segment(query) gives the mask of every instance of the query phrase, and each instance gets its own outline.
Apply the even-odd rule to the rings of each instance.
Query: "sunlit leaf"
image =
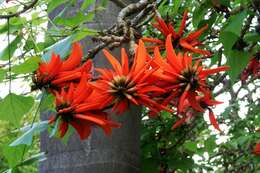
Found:
[[[12,94],[8,94],[0,103],[0,120],[4,120],[8,121],[13,124],[17,126],[19,126],[21,118],[31,109],[34,103],[34,99],[31,97],[27,97],[10,93]]]
[[[14,53],[18,47],[19,43],[21,43],[22,38],[21,36],[17,36],[13,41],[11,41],[9,46],[7,45],[0,53],[0,60],[8,60],[9,58],[9,47],[10,49],[10,57],[11,59]]]
[[[13,66],[12,71],[13,72],[19,74],[29,73],[32,72],[37,69],[40,61],[40,57],[32,57],[28,59],[23,63],[22,64]]]
[[[238,39],[240,35],[240,34],[243,24],[242,20],[243,21],[247,15],[247,13],[245,10],[239,13],[234,16],[231,16],[224,27],[221,29],[220,36],[220,40],[221,42],[224,46],[225,50],[230,50]]]

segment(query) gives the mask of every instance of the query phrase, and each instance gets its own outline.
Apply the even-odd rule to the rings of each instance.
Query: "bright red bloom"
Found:
[[[177,33],[171,23],[167,24],[165,22],[162,18],[156,18],[157,23],[153,23],[152,25],[160,31],[163,35],[165,39],[166,39],[168,35],[171,35],[173,39],[173,44],[174,48],[178,48],[183,49],[187,51],[209,56],[211,54],[209,51],[200,49],[195,47],[202,45],[202,44],[198,39],[201,35],[208,27],[208,25],[206,25],[200,29],[185,36],[184,35],[184,30],[187,18],[187,11],[185,11],[178,31]],[[148,46],[148,48],[152,49],[156,47],[165,48],[164,46],[165,44],[165,40],[162,40],[154,38],[149,38],[145,37],[141,39],[145,42],[155,43],[154,44],[156,45]]]
[[[184,123],[189,119],[193,117],[193,113],[187,108],[191,107],[197,111],[200,112],[205,112],[206,109],[208,109],[209,113],[209,119],[211,123],[215,129],[221,132],[218,123],[212,110],[210,107],[211,106],[217,105],[223,103],[215,100],[213,100],[211,99],[212,95],[211,97],[210,91],[207,91],[205,96],[196,96],[195,100],[194,102],[190,102],[187,100],[185,101],[184,106],[184,110],[181,114],[185,115],[173,125],[172,129],[174,129],[178,127]]]
[[[260,155],[260,142],[257,142],[254,149],[254,154],[259,155]]]
[[[55,89],[62,86],[66,83],[73,81],[79,81],[83,72],[87,72],[89,77],[91,77],[90,72],[90,71],[92,67],[92,63],[90,60],[80,67],[79,66],[81,62],[81,60],[83,56],[83,52],[81,47],[79,43],[74,43],[72,46],[72,51],[70,56],[69,56],[67,60],[63,61],[61,60],[59,55],[55,55],[53,52],[50,62],[44,62],[40,63],[39,67],[35,72],[34,76],[33,77],[33,81],[36,85],[32,88],[35,89],[42,88]]]
[[[148,56],[146,50],[142,41],[140,39],[138,47],[136,50],[134,60],[130,69],[128,62],[129,62],[127,54],[124,48],[121,51],[121,65],[116,58],[112,56],[109,52],[105,50],[103,51],[106,57],[111,64],[114,70],[108,69],[102,69],[98,68],[97,71],[101,73],[100,79],[96,81],[93,85],[100,93],[96,102],[105,107],[113,106],[112,111],[117,111],[119,114],[125,111],[128,107],[130,103],[137,105],[143,105],[156,112],[158,112],[162,109],[166,110],[171,111],[165,107],[155,102],[149,95],[151,93],[164,93],[165,90],[153,85],[150,81],[153,73],[158,69],[150,69],[150,62],[146,62]]]
[[[116,128],[120,127],[120,124],[113,122],[109,119],[108,114],[99,109],[99,104],[92,102],[88,102],[92,96],[92,89],[87,81],[87,77],[85,73],[84,73],[78,86],[72,83],[70,84],[69,89],[62,88],[60,92],[55,91],[56,101],[56,108],[57,114],[55,120],[60,119],[59,124],[59,129],[60,137],[62,137],[66,134],[69,125],[73,126],[79,135],[82,140],[87,138],[91,132],[91,126],[98,126],[102,128],[106,134],[110,134],[112,129],[112,128]],[[50,118],[50,122],[54,122],[54,118]]]
[[[249,62],[247,66],[243,71],[240,77],[240,79],[243,83],[249,76],[250,74],[251,76],[251,74],[256,77],[260,77],[260,65],[259,58],[260,60],[260,55],[255,56],[257,57],[252,58]]]
[[[177,103],[178,111],[183,113],[184,109],[184,104],[187,99],[192,108],[199,111],[204,111],[197,105],[196,98],[199,94],[204,96],[208,94],[209,88],[206,82],[207,77],[212,74],[227,70],[230,68],[226,66],[222,66],[217,68],[209,69],[204,69],[204,67],[200,65],[201,60],[197,60],[193,65],[191,55],[189,56],[186,52],[183,56],[181,53],[176,54],[173,48],[171,40],[171,35],[168,35],[166,42],[166,62],[161,56],[158,48],[155,49],[154,56],[154,63],[158,65],[161,69],[161,71],[158,71],[152,74],[160,79],[168,82],[168,86],[163,87],[168,91],[168,97],[164,98],[163,105],[169,105],[174,98],[179,98]]]

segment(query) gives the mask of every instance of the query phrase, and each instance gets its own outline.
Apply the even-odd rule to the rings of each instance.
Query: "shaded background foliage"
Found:
[[[184,1],[178,0],[173,1],[167,0],[162,0],[157,3],[158,11],[167,22],[173,22],[174,26],[179,26],[184,10],[189,10],[187,29],[192,31],[208,24],[210,28],[199,39],[205,43],[207,49],[214,53],[210,59],[205,59],[205,63],[210,66],[225,64],[231,66],[231,70],[224,74],[213,76],[208,80],[218,100],[225,101],[224,105],[218,106],[218,120],[223,131],[221,134],[216,133],[208,124],[206,116],[199,113],[196,117],[175,130],[170,129],[176,120],[175,115],[163,111],[157,119],[147,119],[147,110],[143,109],[141,142],[142,154],[142,172],[242,172],[260,172],[260,158],[252,153],[255,143],[260,140],[260,134],[254,131],[260,127],[259,90],[259,77],[250,74],[244,81],[240,80],[241,73],[247,65],[251,58],[255,57],[260,50],[260,16],[260,2],[256,0],[188,0]],[[39,110],[53,109],[52,98],[43,94],[30,91],[32,73],[36,69],[41,58],[47,61],[52,50],[64,57],[69,53],[71,42],[80,40],[86,37],[94,36],[101,32],[87,28],[85,23],[93,20],[96,12],[106,8],[107,1],[103,0],[92,10],[87,10],[89,6],[94,4],[94,0],[85,0],[80,6],[80,10],[73,16],[65,18],[63,10],[52,22],[47,15],[61,5],[66,7],[79,5],[76,0],[40,0],[33,7],[21,15],[8,18],[1,18],[0,29],[0,37],[4,40],[0,54],[0,79],[3,90],[1,91],[0,112],[0,171],[19,172],[37,172],[37,161],[44,159],[44,154],[39,152],[39,133],[48,128],[46,122],[40,122],[38,116]],[[23,4],[16,4],[12,5],[12,1],[7,3],[0,1],[1,9],[0,15],[11,14],[23,9]],[[160,37],[157,31],[147,23],[143,23],[142,34],[146,36]],[[46,29],[47,22],[52,26],[50,30]],[[21,83],[20,91],[14,86]],[[35,1],[25,1],[24,4],[30,4]],[[50,133],[54,130],[49,128]]]

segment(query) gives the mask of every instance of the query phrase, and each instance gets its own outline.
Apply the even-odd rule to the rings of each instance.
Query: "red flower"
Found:
[[[206,109],[208,109],[209,113],[209,119],[211,123],[215,129],[221,132],[218,123],[212,110],[210,107],[211,106],[217,105],[223,103],[215,100],[211,100],[212,97],[209,90],[208,92],[204,93],[207,95],[203,96],[196,96],[194,102],[189,102],[187,99],[184,103],[184,109],[182,113],[184,116],[173,125],[172,129],[174,129],[178,127],[193,117],[193,113],[187,108],[191,107],[197,111],[200,112],[205,112]]]
[[[137,49],[135,55],[133,63],[129,70],[128,60],[129,62],[125,49],[121,50],[121,65],[116,58],[112,56],[109,52],[105,50],[103,51],[106,57],[111,64],[114,70],[106,69],[95,69],[101,73],[100,79],[96,81],[93,85],[99,92],[99,97],[96,102],[101,105],[101,107],[113,106],[112,111],[117,111],[119,114],[125,111],[128,107],[130,103],[137,105],[143,105],[156,112],[158,112],[163,109],[170,111],[170,110],[163,106],[155,102],[149,95],[151,93],[164,93],[165,90],[153,85],[149,80],[151,80],[152,74],[158,69],[150,69],[150,62],[146,62],[148,56],[146,50],[142,41],[140,41]]]
[[[108,117],[107,113],[106,113],[99,109],[99,104],[94,102],[89,102],[89,100],[92,96],[92,88],[88,85],[86,73],[84,73],[78,86],[72,83],[70,84],[69,89],[62,88],[60,92],[55,91],[56,101],[56,106],[57,114],[55,120],[59,119],[59,129],[60,137],[62,137],[66,134],[69,125],[73,126],[79,135],[82,140],[87,138],[91,132],[91,126],[98,126],[102,128],[106,134],[110,134],[112,129],[112,128],[116,128],[120,127],[120,124],[111,121]],[[50,118],[50,122],[54,122],[54,118]]]
[[[205,55],[209,56],[211,53],[209,51],[196,48],[194,48],[203,44],[198,40],[198,39],[203,32],[208,28],[208,25],[206,25],[200,29],[194,32],[190,33],[186,36],[184,36],[184,31],[185,25],[187,18],[187,11],[185,11],[181,23],[181,24],[179,29],[177,33],[171,23],[167,24],[166,24],[164,20],[160,18],[156,18],[157,23],[153,23],[152,25],[156,28],[163,34],[164,38],[168,38],[166,37],[171,34],[172,35],[174,48],[179,48],[188,51]],[[164,45],[165,40],[162,40],[154,38],[149,38],[145,37],[141,39],[145,42],[148,42],[156,44],[152,46],[148,46],[149,49],[152,49],[156,47],[165,48]]]
[[[252,58],[249,62],[247,66],[242,72],[241,77],[240,75],[240,79],[243,83],[249,76],[250,74],[251,76],[251,74],[256,77],[260,77],[260,64],[259,60],[260,58],[257,56],[260,56],[260,55],[255,56],[257,57]]]
[[[168,82],[168,86],[164,86],[168,93],[168,97],[164,98],[163,105],[168,105],[175,97],[179,98],[177,105],[179,113],[184,111],[184,104],[186,99],[194,110],[202,111],[204,109],[201,109],[196,101],[196,98],[199,94],[204,96],[208,94],[209,87],[207,85],[206,80],[209,75],[220,72],[220,71],[224,71],[230,68],[226,66],[222,66],[217,68],[209,69],[204,69],[200,64],[201,60],[197,60],[193,65],[191,55],[189,56],[186,52],[183,56],[180,52],[177,56],[173,48],[171,40],[171,35],[168,35],[166,42],[166,60],[165,62],[160,54],[158,47],[155,49],[154,56],[154,63],[158,65],[161,69],[161,71],[157,71],[156,73],[152,74],[160,79]]]
[[[89,73],[92,67],[92,63],[91,61],[87,61],[83,66],[79,67],[81,60],[83,56],[83,52],[79,43],[74,43],[72,47],[72,51],[71,54],[66,61],[63,62],[60,58],[60,56],[53,53],[50,62],[44,62],[40,63],[39,67],[36,71],[33,77],[33,81],[36,85],[31,88],[36,89],[40,88],[56,89],[62,86],[66,83],[73,81],[79,81],[83,72],[87,72]],[[89,75],[88,73],[89,77],[91,77],[90,73]]]
[[[257,142],[254,149],[254,154],[259,155],[260,155],[260,142]]]

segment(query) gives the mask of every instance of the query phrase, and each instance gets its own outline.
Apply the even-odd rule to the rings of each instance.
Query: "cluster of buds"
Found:
[[[179,119],[173,126],[173,130],[184,123],[192,116],[191,110],[198,112],[202,112],[209,111],[209,118],[213,126],[220,131],[218,124],[211,107],[221,103],[213,99],[210,88],[207,83],[207,76],[230,69],[226,66],[211,69],[207,69],[201,63],[200,59],[194,61],[192,58],[192,53],[199,53],[203,55],[210,55],[210,51],[198,49],[197,46],[203,44],[196,40],[207,27],[206,26],[199,30],[183,37],[183,33],[187,16],[187,12],[185,12],[178,34],[175,32],[171,24],[166,25],[162,19],[156,19],[159,23],[153,25],[163,33],[165,40],[160,40],[148,38],[144,38],[140,39],[135,49],[132,63],[131,64],[126,50],[122,48],[120,61],[106,50],[102,50],[105,56],[112,66],[112,69],[102,68],[94,68],[90,59],[82,65],[81,63],[83,52],[79,43],[73,43],[71,55],[63,62],[58,55],[52,54],[50,62],[42,62],[34,74],[33,80],[34,84],[34,88],[45,89],[55,96],[56,100],[56,115],[51,117],[50,124],[59,121],[59,131],[61,138],[66,134],[69,125],[73,126],[80,136],[81,139],[86,139],[91,132],[91,127],[96,126],[101,127],[106,134],[110,134],[112,129],[120,127],[122,125],[112,121],[106,110],[111,108],[111,111],[120,114],[124,113],[129,107],[132,104],[146,107],[150,111],[149,116],[153,118],[159,115],[158,113],[163,110],[168,112],[175,113]],[[146,47],[143,41],[148,41],[159,44]],[[92,75],[92,71],[97,71],[100,75],[94,79]],[[165,57],[162,56],[160,51],[166,51]],[[152,54],[150,50],[154,50]]]

